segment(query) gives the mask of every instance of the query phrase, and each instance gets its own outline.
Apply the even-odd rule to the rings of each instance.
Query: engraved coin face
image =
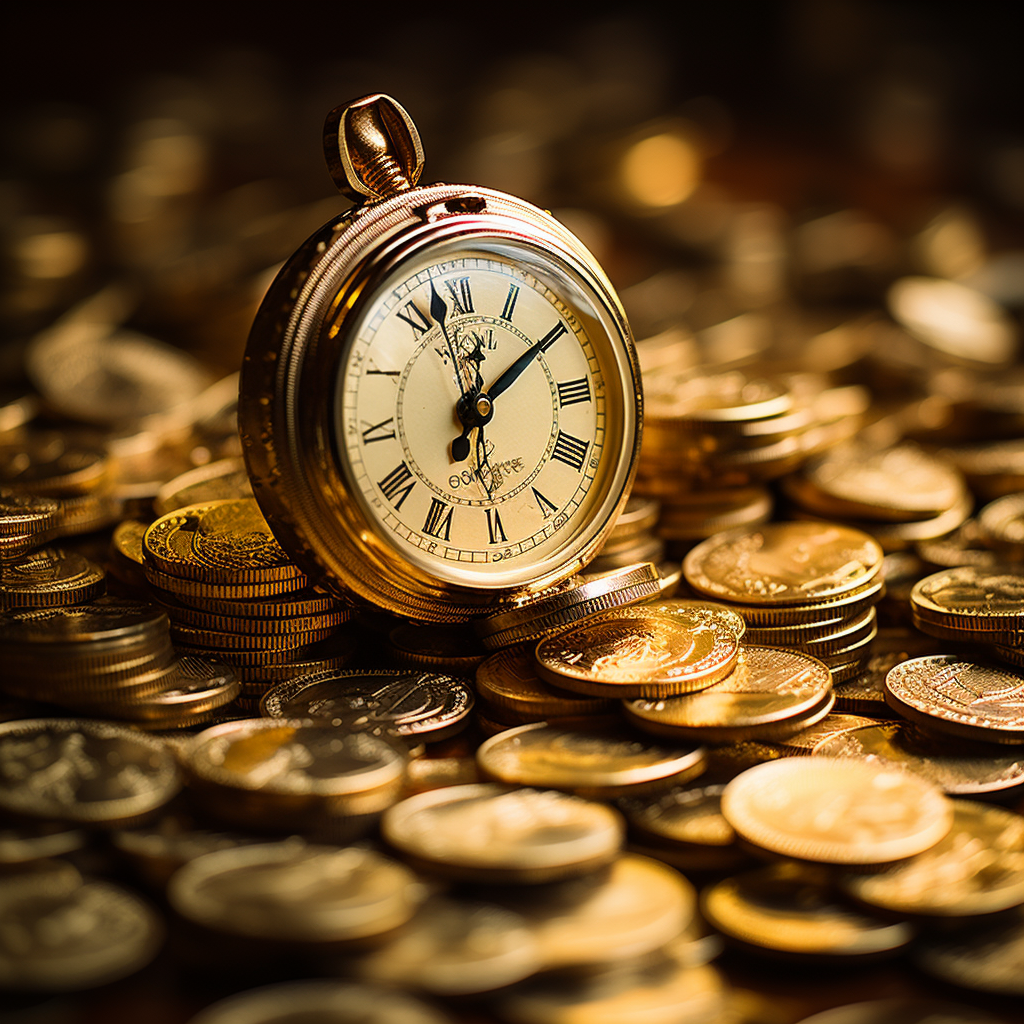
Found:
[[[450,787],[413,796],[388,809],[381,822],[384,838],[405,855],[461,877],[487,881],[524,879],[551,880],[567,877],[611,860],[618,853],[624,833],[620,816],[606,806],[563,793],[486,784]]]
[[[997,912],[1024,904],[1024,818],[1000,807],[958,800],[954,805],[954,818],[951,830],[936,846],[895,868],[879,873],[844,875],[842,887],[860,901],[897,913],[956,917]]]
[[[44,529],[56,519],[59,509],[59,503],[51,498],[39,497],[0,487],[0,537],[9,537],[28,534],[34,534]]]
[[[643,696],[705,688],[732,671],[740,649],[731,613],[720,614],[711,608],[691,608],[685,613],[659,614],[642,607],[601,614],[576,627],[558,633],[538,644],[536,655],[539,672],[546,681],[568,689],[605,696]]]
[[[0,807],[16,814],[101,825],[138,817],[166,804],[181,787],[174,758],[163,744],[133,730],[103,722],[62,719],[31,719],[0,724]]]
[[[830,694],[831,676],[827,667],[816,658],[798,651],[743,645],[735,669],[723,680],[700,692],[652,700],[632,700],[625,705],[627,714],[642,723],[678,728],[748,728],[797,717],[818,706]]]
[[[103,591],[105,575],[101,568],[79,554],[52,548],[43,548],[26,555],[13,564],[6,566],[0,584],[0,607],[34,607],[73,604],[89,600]]]
[[[911,604],[915,611],[924,618],[944,624],[964,626],[981,631],[1010,627],[1019,628],[1024,622],[1024,576],[1013,573],[982,570],[969,566],[961,566],[930,575],[917,583],[911,593]]]
[[[885,863],[906,858],[931,848],[948,833],[952,823],[952,805],[938,788],[905,771],[866,762],[811,756],[767,762],[746,770],[729,783],[722,798],[722,813],[739,835],[755,845],[782,855],[821,863],[854,864]]]
[[[954,655],[934,655],[909,660],[894,667],[885,677],[886,700],[902,713],[940,729],[957,732],[970,738],[999,742],[1024,742],[1024,679],[1019,674],[968,661]]]
[[[429,739],[449,734],[465,723],[474,703],[474,696],[465,680],[444,674],[404,670],[331,670],[298,677],[279,684],[267,692],[262,701],[263,714],[276,718],[305,718],[326,719],[348,730]]]
[[[425,893],[407,868],[366,848],[310,845],[295,839],[282,842],[239,847],[207,853],[190,861],[172,877],[167,894],[174,909],[189,919],[219,932],[276,940],[322,942],[361,938],[386,932],[408,921]]]
[[[699,747],[666,747],[621,731],[572,731],[541,723],[533,723],[504,731],[484,742],[477,752],[477,762],[485,774],[499,781],[523,785],[563,789],[595,796],[603,789],[613,790],[699,772],[704,765],[704,750]]]
[[[883,554],[878,542],[861,531],[836,525],[807,522],[784,522],[719,534],[696,546],[684,559],[684,575],[691,586],[702,593],[730,601],[757,604],[797,604],[837,597],[869,582],[880,572]]]

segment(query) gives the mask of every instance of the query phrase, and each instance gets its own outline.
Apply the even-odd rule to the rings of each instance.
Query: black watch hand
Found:
[[[448,309],[444,301],[437,292],[431,280],[430,314],[440,327],[446,343],[449,355],[452,361],[454,370],[461,395],[465,395],[466,391],[463,385],[461,369],[457,359],[455,348],[449,335],[446,323]]]
[[[534,344],[503,371],[487,391],[492,401],[510,387],[533,361],[538,354],[546,349],[551,343],[551,335],[549,334]]]

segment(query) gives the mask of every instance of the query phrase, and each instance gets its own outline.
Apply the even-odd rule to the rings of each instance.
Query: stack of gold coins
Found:
[[[45,546],[0,567],[0,610],[20,608],[53,608],[84,603],[102,594],[105,588],[105,574],[102,568],[77,553]]]
[[[846,524],[873,535],[887,552],[911,546],[915,542],[927,541],[947,535],[962,525],[973,509],[973,499],[958,468],[909,442],[884,449],[853,443],[835,449],[805,465],[799,473],[786,477],[782,487],[794,505],[797,518],[822,519]]]
[[[243,683],[242,704],[255,710],[261,695],[279,679],[340,664],[350,651],[352,645],[336,635],[337,627],[351,616],[351,609],[328,595],[313,589],[305,576],[279,546],[253,498],[210,501],[170,512],[149,526],[143,536],[143,571],[155,597],[170,617],[173,642],[180,652],[209,658],[232,667]],[[133,537],[125,537],[126,548]]]
[[[598,554],[588,567],[590,573],[606,572],[642,562],[661,563],[665,554],[665,541],[654,533],[660,511],[659,503],[651,498],[635,495],[630,497]]]
[[[35,496],[0,486],[0,570],[24,556],[44,541],[57,519],[60,507],[55,499]]]
[[[688,584],[696,592],[722,602],[741,614],[747,622],[746,643],[793,649],[815,656],[829,667],[836,683],[860,673],[877,631],[875,605],[883,591],[882,565],[883,553],[877,541],[864,532],[844,526],[809,522],[778,522],[753,530],[743,529],[721,533],[699,544],[686,556],[683,569]]]

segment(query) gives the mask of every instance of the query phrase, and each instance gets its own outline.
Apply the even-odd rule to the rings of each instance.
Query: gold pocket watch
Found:
[[[397,614],[423,621],[463,621],[565,581],[594,557],[627,498],[639,449],[643,399],[636,354],[622,307],[602,270],[583,244],[553,217],[515,196],[463,184],[417,186],[424,160],[417,130],[400,104],[376,94],[335,109],[327,117],[324,140],[329,169],[339,189],[358,204],[314,234],[286,263],[266,295],[252,328],[241,377],[240,424],[246,461],[257,499],[281,544],[322,587],[349,591]]]

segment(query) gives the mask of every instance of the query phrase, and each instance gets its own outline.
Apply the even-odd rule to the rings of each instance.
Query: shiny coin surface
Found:
[[[886,863],[910,857],[931,848],[950,831],[953,814],[951,803],[936,787],[907,772],[867,762],[812,756],[772,761],[749,768],[729,783],[722,797],[722,814],[740,836],[761,848],[790,857],[824,863],[859,865]]]
[[[439,995],[457,995],[490,991],[521,980],[535,973],[542,965],[538,941],[523,916],[503,907],[435,894],[424,903],[398,936],[353,965],[358,976],[369,981],[415,988]]]
[[[542,723],[534,723],[507,730],[485,741],[477,750],[477,762],[483,774],[497,781],[513,784],[566,790],[582,796],[609,798],[627,793],[636,788],[647,788],[693,777],[704,769],[705,753],[702,748],[691,746],[674,747],[659,745],[619,730],[573,731]]]
[[[1024,912],[1018,910],[1008,917],[946,937],[935,935],[925,937],[915,952],[914,961],[917,966],[945,984],[951,983],[965,988],[1017,997],[1024,995]]]
[[[159,517],[191,505],[220,500],[251,497],[253,491],[242,459],[229,458],[215,461],[188,471],[163,484],[158,491],[154,503],[154,509]]]
[[[173,757],[163,744],[136,731],[104,722],[66,719],[33,719],[0,723],[0,807],[15,814],[95,825],[118,824],[147,815],[170,800],[180,788],[180,777]]]
[[[239,847],[207,853],[188,862],[173,876],[168,887],[168,898],[174,909],[188,919],[215,931],[274,941],[329,942],[362,939],[387,932],[409,921],[425,892],[406,867],[365,848],[310,845],[293,839],[282,842]]]
[[[913,930],[907,923],[877,918],[839,902],[831,895],[826,876],[820,869],[787,862],[760,869],[718,882],[701,893],[701,911],[709,923],[727,936],[744,944],[777,953],[818,957],[878,956],[897,952],[911,941]]]
[[[934,640],[904,629],[879,630],[869,649],[867,660],[862,670],[849,679],[839,683],[834,680],[837,710],[871,717],[887,719],[891,717],[891,711],[885,701],[885,677],[892,668],[901,663],[920,656],[941,653],[941,645]]]
[[[917,658],[901,663],[890,670],[885,679],[886,701],[898,712],[937,729],[954,732],[967,738],[991,742],[1024,743],[1024,679],[1019,674],[966,660],[954,655],[935,655]]]
[[[146,727],[157,728],[201,722],[200,717],[228,704],[236,698],[240,691],[240,683],[231,667],[208,660],[192,657],[182,657],[174,663],[163,680],[159,691],[145,699],[123,704],[109,711],[113,716],[132,720]]]
[[[560,632],[539,643],[535,653],[539,675],[552,685],[597,696],[650,697],[705,688],[732,672],[739,652],[738,636],[732,627],[732,613],[719,614],[713,609],[694,608],[683,614],[660,614],[639,607],[601,614],[578,626]]]
[[[474,696],[467,681],[450,675],[404,669],[386,670],[331,670],[298,677],[276,685],[261,699],[262,714],[274,718],[304,718],[327,719],[347,730],[378,734],[386,733],[426,740],[436,740],[452,734],[465,726],[474,704]]]
[[[918,582],[911,592],[911,606],[917,624],[923,631],[930,632],[933,624],[962,632],[964,640],[1003,643],[1013,646],[1021,642],[1021,630],[1024,625],[1024,576],[1012,573],[981,570],[968,566],[962,566],[931,575]]]
[[[737,639],[742,639],[747,629],[747,622],[738,611],[725,605],[706,600],[683,598],[656,599],[645,604],[644,609],[652,613],[677,617],[682,625],[687,628],[694,628],[710,619],[736,634]]]
[[[982,508],[978,515],[978,528],[987,543],[1006,557],[1019,561],[1024,557],[1024,493],[1017,492],[1000,497]]]
[[[1024,783],[1024,758],[1012,756],[1014,752],[1001,748],[984,748],[964,743],[959,744],[945,737],[933,739],[923,735],[907,722],[893,721],[862,724],[829,737],[822,737],[812,750],[816,754],[829,757],[850,757],[902,767],[919,775],[949,794],[964,795],[994,792]]]
[[[954,917],[993,913],[1024,904],[1024,818],[1000,807],[967,801],[955,801],[952,829],[936,846],[899,866],[879,873],[845,875],[841,883],[845,891],[865,903],[899,914]]]
[[[847,593],[873,580],[881,568],[883,552],[875,540],[863,532],[836,525],[801,522],[784,522],[767,525],[754,530],[744,529],[719,534],[698,545],[686,557],[683,564],[686,581],[699,592],[728,601],[764,605],[785,605],[827,600]]]
[[[743,645],[734,671],[720,682],[700,692],[668,697],[658,700],[632,700],[624,704],[627,715],[639,726],[662,735],[704,736],[709,740],[734,738],[737,729],[752,734],[743,738],[756,738],[756,730],[800,717],[822,704],[831,691],[831,676],[827,667],[814,657],[795,651]]]
[[[45,530],[54,523],[58,515],[60,506],[55,499],[30,495],[0,486],[0,537],[7,538],[24,535],[33,536]]]
[[[512,789],[494,784],[449,787],[420,794],[400,802],[385,813],[381,830],[386,841],[416,863],[461,879],[488,882],[538,882],[555,880],[589,871],[614,859],[620,848],[624,830],[620,815],[603,805],[558,792],[529,789]]]
[[[102,594],[105,584],[105,574],[101,568],[77,553],[51,548],[44,548],[26,555],[10,565],[5,566],[0,582],[0,608],[49,607],[82,603]]]
[[[329,981],[301,981],[256,988],[224,999],[208,1007],[192,1018],[189,1024],[296,1024],[297,1020],[314,1024],[438,1024],[452,1024],[452,1018],[418,999],[386,988]]]
[[[630,826],[651,837],[672,842],[711,847],[729,847],[735,840],[735,832],[721,813],[721,798],[724,787],[722,783],[674,789],[665,794],[648,797],[626,797],[618,803]]]
[[[103,882],[84,882],[73,869],[66,874],[26,873],[6,877],[0,889],[0,915],[5,925],[0,931],[0,988],[54,992],[73,991],[103,985],[138,971],[154,958],[163,940],[163,926],[157,914],[137,897],[115,885]]]

